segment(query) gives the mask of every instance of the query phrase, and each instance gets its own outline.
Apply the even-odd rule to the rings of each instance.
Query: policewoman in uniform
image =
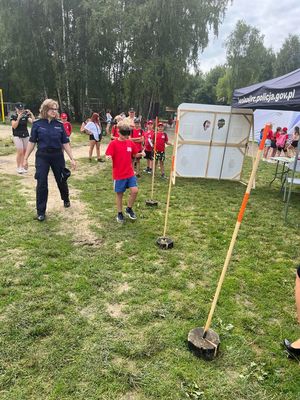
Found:
[[[48,195],[48,176],[50,167],[54,174],[57,185],[62,199],[64,203],[64,207],[70,207],[69,192],[66,177],[64,176],[65,164],[63,149],[69,157],[73,169],[77,168],[72,153],[70,144],[62,123],[57,120],[58,116],[58,103],[51,99],[46,99],[42,104],[40,108],[40,119],[34,122],[32,128],[24,160],[24,168],[28,167],[28,158],[37,143],[36,161],[35,162],[36,172],[35,177],[37,181],[36,194],[37,219],[44,222]]]
[[[29,138],[29,134],[27,126],[28,122],[32,124],[34,120],[34,116],[30,110],[24,109],[24,105],[21,103],[16,103],[15,107],[16,113],[11,115],[10,121],[11,121],[13,135],[13,139],[17,152],[16,158],[17,166],[17,173],[20,174],[27,173],[27,169],[23,169],[24,157],[27,147]]]

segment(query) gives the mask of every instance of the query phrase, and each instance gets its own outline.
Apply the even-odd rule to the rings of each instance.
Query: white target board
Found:
[[[177,116],[178,120],[178,131],[176,136],[175,149],[175,166],[173,174],[173,181],[175,184],[175,177],[188,177],[217,179],[240,180],[246,148],[251,128],[253,124],[253,111],[246,109],[235,109],[228,106],[220,106],[212,105],[183,103],[178,108]]]

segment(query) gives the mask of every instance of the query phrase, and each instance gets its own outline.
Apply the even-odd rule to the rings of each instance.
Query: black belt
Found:
[[[43,149],[38,149],[38,153],[45,153],[49,154],[52,153],[50,154],[56,153],[60,153],[62,152],[62,148],[45,148]]]

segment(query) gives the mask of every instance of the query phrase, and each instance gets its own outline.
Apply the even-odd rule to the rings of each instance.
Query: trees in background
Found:
[[[275,65],[275,71],[276,77],[287,73],[299,68],[300,66],[300,37],[296,35],[289,35],[284,42],[280,50],[277,55]]]
[[[246,24],[244,21],[238,21],[234,30],[229,36],[225,43],[227,56],[226,61],[227,66],[225,74],[219,79],[217,87],[217,93],[219,98],[224,98],[226,103],[230,103],[232,95],[234,89],[246,86],[257,82],[266,80],[273,77],[273,72],[275,59],[275,55],[271,49],[267,49],[264,45],[264,36],[260,34],[258,29]]]
[[[93,110],[99,111],[107,107],[113,109],[114,113],[125,111],[131,105],[146,117],[164,109],[166,105],[173,107],[184,101],[188,102],[230,104],[233,89],[262,81],[298,68],[300,64],[300,41],[298,36],[292,35],[288,37],[277,55],[264,46],[264,37],[257,29],[240,20],[225,42],[227,54],[226,64],[215,67],[205,74],[198,69],[201,52],[208,44],[208,34],[211,29],[217,34],[219,26],[230,0],[207,1],[203,0],[27,0],[0,0],[0,84],[8,101],[23,101],[35,109],[46,96],[58,99],[61,108],[80,119]]]
[[[0,0],[0,19],[4,33],[0,45],[0,51],[4,56],[0,61],[0,68],[3,78],[1,83],[5,90],[6,96],[11,100],[21,99],[27,103],[38,104],[45,96],[57,98],[62,108],[80,118],[94,107],[98,110],[108,106],[116,111],[126,111],[125,107],[134,106],[145,115],[167,104],[172,105],[183,87],[184,79],[190,66],[197,63],[199,52],[207,46],[209,29],[213,29],[217,33],[219,24],[223,17],[229,0],[220,0],[216,3],[203,0],[40,0]]]

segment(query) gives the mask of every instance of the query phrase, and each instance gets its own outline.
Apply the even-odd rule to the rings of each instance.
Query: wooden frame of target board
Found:
[[[253,130],[253,111],[250,109],[236,109],[229,106],[225,106],[183,103],[178,108],[177,114],[178,124],[178,132],[175,138],[175,166],[173,172],[172,179],[174,184],[177,177],[221,179],[240,181],[245,155],[251,129]]]

